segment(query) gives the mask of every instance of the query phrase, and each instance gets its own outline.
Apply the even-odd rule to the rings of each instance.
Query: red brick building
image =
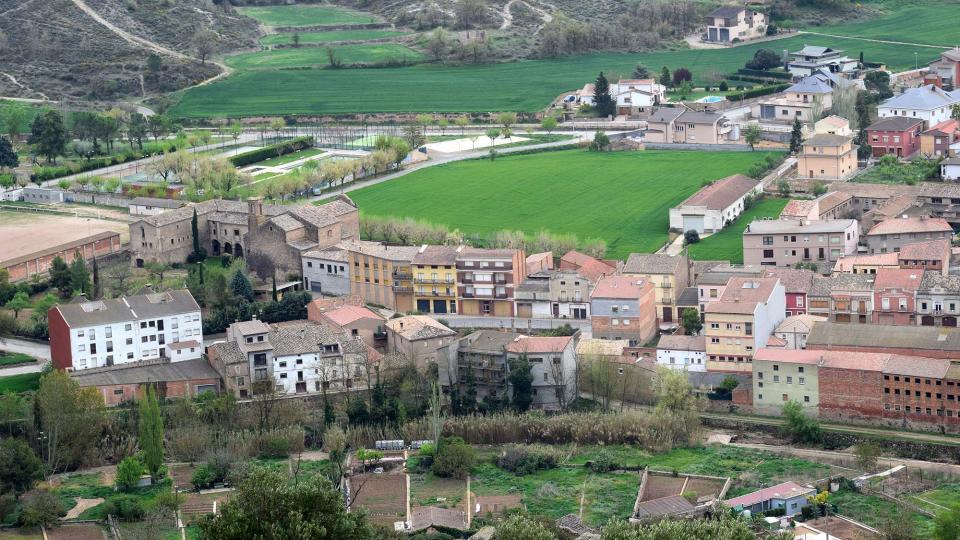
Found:
[[[787,268],[778,268],[766,270],[765,277],[775,277],[779,278],[784,287],[786,304],[786,316],[801,315],[806,314],[808,305],[807,298],[808,291],[812,288],[815,273],[811,270]]]
[[[73,261],[75,254],[79,251],[87,261],[95,256],[99,257],[121,251],[121,241],[118,233],[110,231],[105,231],[92,235],[8,260],[0,261],[0,268],[6,269],[9,273],[11,282],[15,282],[27,280],[33,276],[46,274],[49,270],[52,262],[57,256],[69,264]]]
[[[96,387],[103,397],[106,405],[111,406],[142,398],[147,384],[152,385],[156,388],[158,398],[191,398],[208,391],[220,392],[220,375],[203,359],[174,362],[159,359],[115,366],[82,370],[70,373],[71,377],[82,387]]]
[[[881,157],[885,155],[893,155],[897,157],[909,157],[920,150],[920,136],[924,126],[923,120],[919,118],[895,116],[878,119],[866,129],[870,146],[874,157]]]

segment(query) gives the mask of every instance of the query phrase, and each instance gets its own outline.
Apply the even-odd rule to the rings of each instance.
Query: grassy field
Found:
[[[778,198],[768,198],[761,201],[744,213],[734,222],[718,233],[702,239],[699,243],[689,246],[689,254],[691,258],[701,260],[728,260],[735,264],[742,264],[743,260],[742,243],[742,234],[746,227],[754,220],[766,217],[777,217],[786,205],[789,200]]]
[[[932,531],[933,521],[925,516],[901,508],[895,503],[881,497],[844,490],[829,495],[830,502],[836,505],[840,514],[861,522],[875,528],[881,527],[889,520],[910,519],[913,523],[915,532],[919,538],[929,538]]]
[[[341,41],[360,41],[389,38],[407,35],[407,32],[392,30],[332,30],[321,32],[305,32],[299,34],[300,44],[325,43]],[[266,35],[259,40],[262,45],[268,46],[293,43],[293,33],[288,33]]]
[[[348,24],[363,24],[376,22],[376,18],[369,14],[338,7],[315,5],[286,5],[284,6],[270,6],[237,8],[240,13],[253,18],[266,26],[289,26],[293,27],[302,26],[333,25]]]
[[[23,374],[0,377],[0,395],[6,391],[19,392],[32,391],[37,389],[39,386],[40,373],[28,373]]]
[[[400,68],[378,69],[264,71],[242,71],[224,80],[188,91],[170,113],[176,117],[243,116],[266,114],[340,114],[366,112],[461,112],[506,110],[533,111],[542,109],[560,93],[580,88],[603,70],[611,80],[628,75],[638,61],[654,69],[686,67],[692,71],[696,82],[724,76],[740,67],[760,48],[797,50],[809,42],[842,48],[853,58],[862,50],[867,58],[885,62],[894,70],[913,68],[915,60],[914,49],[897,45],[836,38],[796,36],[781,40],[722,49],[663,51],[639,54],[607,53],[474,66],[445,66],[432,63]],[[938,57],[937,49],[926,48],[918,51],[921,64]]]
[[[233,68],[245,70],[272,70],[324,66],[330,64],[326,48],[313,47],[295,48],[277,49],[240,54],[226,58],[225,62]],[[337,46],[333,48],[335,55],[345,64],[371,64],[402,60],[415,61],[422,59],[422,55],[418,52],[397,43],[374,43],[372,44],[358,44]]]
[[[561,151],[500,158],[496,161],[472,160],[431,167],[394,180],[351,192],[351,196],[365,214],[380,216],[409,216],[459,229],[467,233],[489,234],[501,229],[520,230],[532,235],[544,229],[556,233],[573,233],[581,239],[600,238],[606,240],[608,257],[624,257],[631,252],[651,252],[667,241],[668,209],[700,188],[703,182],[745,171],[765,154],[749,152],[713,152],[651,151],[631,153],[593,153],[582,150]]]
[[[17,365],[20,364],[31,363],[36,361],[34,358],[28,355],[20,353],[8,353],[0,351],[0,367]]]
[[[308,149],[291,153],[278,157],[268,159],[251,165],[252,166],[266,166],[270,167],[282,165],[324,153],[324,150],[313,148]]]
[[[853,37],[935,45],[946,47],[952,47],[957,45],[955,38],[957,30],[956,22],[960,19],[960,4],[947,2],[924,2],[920,3],[904,2],[887,2],[884,16],[863,21],[809,28],[806,30]],[[865,61],[880,61],[878,60],[865,53]],[[846,52],[850,53],[855,47],[849,45]],[[921,63],[923,61],[923,50],[919,50]],[[908,49],[911,53],[916,49]]]

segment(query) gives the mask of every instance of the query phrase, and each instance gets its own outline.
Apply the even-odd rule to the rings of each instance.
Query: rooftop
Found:
[[[196,359],[179,362],[171,362],[163,360],[149,360],[116,365],[109,367],[89,369],[72,372],[71,376],[81,387],[153,383],[160,382],[188,381],[206,379],[219,380],[219,374],[203,359]]]
[[[899,267],[899,254],[895,252],[890,252],[886,253],[844,256],[837,260],[832,271],[838,273],[852,273],[855,266],[876,266]]]
[[[880,104],[879,108],[911,109],[918,110],[932,110],[948,106],[960,102],[960,91],[948,92],[931,84],[917,88],[912,88],[900,94],[890,98]]]
[[[448,266],[454,266],[457,260],[458,254],[461,248],[457,246],[425,245],[418,248],[412,259],[412,264],[417,265],[426,265],[433,266],[437,265]]]
[[[899,289],[905,291],[915,291],[920,285],[923,273],[923,269],[880,268],[877,272],[874,286],[876,290],[889,289]]]
[[[386,323],[388,329],[410,341],[441,337],[453,336],[457,333],[445,326],[429,316],[421,315],[409,315],[402,317],[388,320]]]
[[[839,147],[852,143],[852,137],[825,133],[818,133],[807,139],[803,143],[804,146],[824,147]]]
[[[786,89],[785,92],[789,92],[815,94],[821,94],[832,93],[833,90],[831,86],[820,77],[814,76],[808,76]]]
[[[818,208],[818,200],[809,200],[795,199],[789,201],[780,214],[780,218],[783,219],[787,217],[805,218]]]
[[[703,206],[709,209],[724,210],[735,203],[755,189],[760,183],[759,181],[741,174],[736,174],[716,181],[702,188],[678,206]]]
[[[781,333],[803,333],[807,332],[817,323],[826,321],[827,317],[818,316],[806,314],[796,315],[788,317],[777,326],[774,332]]]
[[[915,118],[900,116],[894,116],[890,117],[880,118],[867,127],[867,130],[886,131],[906,131],[919,125],[923,124],[923,120],[919,118]]]
[[[920,217],[900,217],[885,220],[877,224],[872,228],[866,234],[871,236],[875,235],[894,234],[936,232],[948,232],[952,233],[952,228],[948,222],[942,218]]]
[[[742,277],[735,277],[730,279],[723,293],[718,300],[707,304],[705,311],[709,313],[753,313],[757,304],[767,302],[779,282],[777,278],[770,277],[764,278]]]
[[[176,209],[184,206],[186,202],[179,200],[163,198],[141,197],[135,197],[130,201],[129,205],[140,206],[147,206],[159,208]]]
[[[750,223],[743,234],[807,234],[830,233],[841,233],[857,226],[857,221],[850,219],[805,221],[779,219],[781,220],[756,220]]]
[[[80,328],[146,319],[155,319],[168,316],[201,311],[200,307],[187,289],[162,292],[91,301],[80,301],[56,305],[50,310],[58,310],[70,328]]]
[[[742,496],[725,500],[726,505],[732,508],[739,506],[747,507],[772,499],[787,499],[811,494],[816,492],[815,488],[802,486],[794,482],[790,481],[752,492]]]
[[[503,332],[495,330],[479,330],[464,337],[459,340],[459,350],[462,352],[470,352],[482,354],[503,354],[511,344],[522,335],[515,332]]]
[[[931,272],[924,272],[919,289],[919,291],[928,293],[933,292],[943,292],[956,294],[960,294],[960,276],[946,276],[939,272]]]
[[[660,275],[675,274],[678,268],[682,265],[687,263],[687,258],[684,256],[672,256],[664,254],[649,254],[631,253],[628,258],[622,270],[623,274],[656,274]]]
[[[924,242],[920,242],[907,244],[901,247],[899,254],[899,260],[945,260],[949,266],[951,250],[951,241],[943,239]]]
[[[698,351],[705,351],[705,336],[673,335],[665,335],[660,338],[656,349],[665,350]]]
[[[806,293],[811,288],[815,272],[805,269],[781,268],[772,268],[765,271],[765,277],[774,277],[779,278],[785,289],[785,293]]]
[[[333,309],[321,312],[322,317],[341,327],[363,319],[373,319],[379,321],[385,321],[384,317],[363,306],[345,305]]]
[[[630,299],[636,300],[640,298],[643,293],[643,287],[647,282],[634,276],[607,276],[600,279],[591,293],[590,298],[597,298]]]
[[[349,252],[363,254],[393,261],[409,263],[417,253],[420,248],[416,246],[400,246],[388,245],[380,242],[362,241],[348,241],[340,244]]]
[[[507,347],[508,352],[521,354],[526,353],[561,353],[569,346],[573,339],[573,336],[554,337],[539,337],[519,336],[510,343]]]
[[[584,338],[579,341],[576,347],[576,354],[581,355],[612,356],[621,356],[625,348],[629,347],[629,340],[608,340],[602,339]]]
[[[807,348],[824,348],[830,346],[856,347],[880,349],[886,348],[899,349],[915,349],[920,356],[923,351],[960,351],[960,329],[944,327],[920,326],[902,326],[871,324],[855,325],[840,323],[823,322],[816,325],[810,333],[807,343]]]

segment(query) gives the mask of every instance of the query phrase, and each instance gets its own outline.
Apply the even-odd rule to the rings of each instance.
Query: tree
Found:
[[[51,262],[51,267],[49,271],[50,277],[49,282],[51,286],[56,288],[61,292],[61,296],[66,297],[73,293],[70,287],[71,275],[69,266],[61,257],[57,256]]]
[[[594,151],[604,151],[610,148],[611,142],[608,136],[601,130],[597,130],[594,135],[594,137],[589,147],[589,150]]]
[[[802,127],[799,118],[796,118],[791,132],[790,145],[790,152],[795,154],[801,152],[803,140]]]
[[[682,67],[674,70],[672,77],[672,82],[674,87],[679,87],[682,83],[687,82],[692,82],[692,74],[689,69]]]
[[[458,0],[454,6],[454,12],[459,28],[465,29],[469,29],[482,20],[487,7],[485,0]]]
[[[556,536],[542,524],[524,515],[520,514],[510,517],[498,524],[492,540],[556,540]]]
[[[27,293],[23,291],[15,293],[14,297],[7,302],[4,307],[14,312],[14,318],[18,318],[20,312],[29,308],[31,304]]]
[[[558,121],[556,117],[552,116],[548,116],[543,118],[541,122],[541,128],[547,131],[548,135],[552,133],[558,126]]]
[[[594,95],[594,108],[600,116],[606,117],[616,113],[616,103],[612,98],[609,91],[609,82],[602,71],[595,80]]]
[[[301,37],[300,39],[300,34],[296,32],[292,34],[291,39],[292,44],[294,48],[298,48],[300,47]]]
[[[495,140],[499,137],[501,133],[499,128],[488,128],[484,134],[489,138],[491,142],[491,147]]]
[[[229,130],[230,135],[234,142],[235,145],[243,132],[243,128],[241,123],[238,119],[231,122]]]
[[[683,372],[661,367],[657,369],[655,383],[657,397],[656,409],[662,412],[667,412],[679,414],[698,413],[702,405],[693,392],[691,384]]]
[[[820,438],[820,426],[817,421],[807,416],[801,404],[796,401],[790,401],[783,405],[782,414],[786,422],[785,428],[788,434],[797,442],[803,442],[810,443],[817,442]]]
[[[170,133],[172,126],[170,120],[165,115],[157,114],[156,115],[150,116],[148,120],[148,130],[153,137],[155,142],[158,142],[159,138],[164,137]]]
[[[465,479],[476,462],[475,450],[459,437],[449,437],[440,439],[431,469],[434,474],[441,477],[451,477],[459,479]]]
[[[239,269],[237,269],[232,278],[230,284],[230,290],[236,298],[245,300],[252,303],[254,299],[254,293],[252,285],[246,275]]]
[[[742,133],[745,143],[749,145],[752,151],[755,150],[755,145],[760,142],[761,134],[760,127],[756,124],[750,124],[744,128]]]
[[[115,482],[118,490],[124,492],[129,492],[134,490],[137,486],[143,473],[143,464],[135,457],[131,456],[125,458],[118,464],[116,473]]]
[[[138,441],[143,457],[144,464],[153,479],[158,479],[160,469],[163,464],[164,450],[163,446],[164,432],[163,424],[156,392],[152,385],[148,385],[144,397],[140,400],[138,422],[139,437]]]
[[[818,197],[824,194],[828,191],[827,186],[821,181],[817,180],[812,183],[812,191],[813,195]]]
[[[960,104],[954,104],[951,108],[951,119],[960,120]]]
[[[933,540],[955,540],[960,539],[960,505],[954,505],[949,510],[938,513],[934,520]]]
[[[155,285],[162,285],[165,273],[171,270],[170,265],[160,262],[150,262],[145,265],[146,270],[150,273],[152,279],[156,281]]]
[[[635,79],[647,79],[651,78],[651,74],[648,68],[642,63],[637,63],[634,68],[631,76]]]
[[[27,443],[20,439],[14,438],[6,438],[0,444],[0,493],[12,492],[16,497],[31,489],[35,482],[44,478],[44,464]]]
[[[57,156],[64,155],[66,150],[67,136],[62,117],[57,110],[49,110],[45,113],[34,118],[31,130],[31,136],[28,142],[36,147],[37,154],[46,157],[49,163],[53,163]]]
[[[21,134],[27,117],[27,109],[21,102],[8,102],[6,105],[3,119],[4,129],[11,141],[15,143]]]
[[[109,267],[106,271],[106,275],[113,283],[112,289],[115,294],[120,295],[126,293],[126,281],[132,278],[132,271],[129,265],[121,263]]]
[[[780,56],[774,51],[770,49],[762,48],[755,52],[754,57],[744,65],[747,69],[758,70],[766,70],[780,66],[782,63]]]
[[[159,55],[155,53],[151,53],[147,59],[147,70],[150,77],[156,81],[159,77],[160,72],[162,71],[163,65],[163,60]]]
[[[431,56],[437,61],[442,61],[445,56],[448,49],[448,36],[446,31],[441,27],[437,27],[430,35],[426,47]]]
[[[659,84],[666,87],[670,87],[672,82],[670,71],[667,66],[662,66],[661,73],[659,79]]]
[[[682,322],[685,332],[689,335],[696,335],[702,330],[702,324],[700,319],[700,315],[697,309],[691,308],[683,311]]]
[[[910,519],[903,519],[898,516],[886,518],[879,527],[882,540],[914,540],[918,537],[915,533],[915,527],[914,522]]]
[[[501,126],[501,134],[503,138],[510,139],[512,134],[512,127],[517,121],[517,114],[513,112],[503,112],[498,114],[497,119],[498,124]]]
[[[518,358],[511,360],[509,364],[510,372],[508,379],[513,390],[512,406],[516,412],[523,412],[527,411],[533,402],[532,387],[533,377],[531,371],[531,366],[525,354]]]
[[[97,299],[101,298],[102,294],[102,288],[99,270],[99,266],[96,257],[94,257],[92,263],[92,278],[91,299]]]
[[[213,52],[217,39],[217,35],[213,32],[204,28],[202,28],[191,36],[191,44],[196,53],[201,58],[201,64],[205,64],[206,57]]]
[[[887,99],[893,96],[893,91],[890,87],[890,74],[885,71],[874,70],[866,73],[864,77],[864,83],[866,90],[876,95],[878,101]]]
[[[881,454],[881,448],[877,444],[870,442],[857,444],[854,449],[857,463],[866,473],[872,472],[877,468],[878,459]]]
[[[43,449],[42,455],[46,461],[48,472],[55,473],[79,463],[91,454],[98,441],[103,417],[103,398],[97,389],[93,387],[81,388],[78,383],[63,371],[55,370],[42,376],[36,396],[36,404],[42,433],[41,442]]]
[[[10,141],[6,138],[0,137],[0,169],[7,168],[16,168],[19,164],[19,159]]]
[[[193,254],[193,262],[202,262],[206,257],[206,250],[200,245],[200,237],[198,225],[198,216],[195,208],[191,220],[192,245],[193,249],[192,256]]]
[[[44,526],[48,527],[58,522],[60,516],[65,514],[65,510],[59,499],[51,491],[44,489],[35,489],[24,494],[21,500],[21,510],[18,523],[24,527],[37,527]]]
[[[688,245],[695,244],[700,242],[700,237],[698,231],[694,230],[695,229],[691,229],[684,232],[684,245]]]
[[[90,275],[87,269],[85,261],[81,253],[78,251],[74,253],[74,258],[70,265],[70,289],[71,293],[79,293],[90,294],[91,290],[91,284]]]
[[[855,142],[858,146],[858,158],[864,158],[868,157],[873,153],[869,145],[869,139],[866,130],[870,123],[870,116],[866,96],[864,92],[857,92],[855,108],[858,128],[858,133]]]
[[[465,132],[465,128],[470,125],[470,120],[468,116],[462,115],[454,119],[454,124],[460,128],[461,132],[461,136],[463,136]]]
[[[373,540],[379,536],[367,521],[364,512],[347,512],[340,492],[336,490],[327,478],[317,475],[291,483],[284,474],[263,468],[254,468],[246,478],[241,481],[233,498],[221,506],[219,514],[207,516],[200,521],[201,539],[242,540],[253,538],[271,538],[278,539],[309,538],[313,540],[336,540],[349,538],[356,540]]]

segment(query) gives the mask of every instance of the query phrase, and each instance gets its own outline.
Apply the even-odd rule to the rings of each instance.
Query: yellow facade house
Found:
[[[453,314],[458,313],[457,299],[457,271],[456,266],[458,254],[463,247],[447,246],[424,245],[417,251],[411,262],[414,308],[417,312],[433,314]]]

